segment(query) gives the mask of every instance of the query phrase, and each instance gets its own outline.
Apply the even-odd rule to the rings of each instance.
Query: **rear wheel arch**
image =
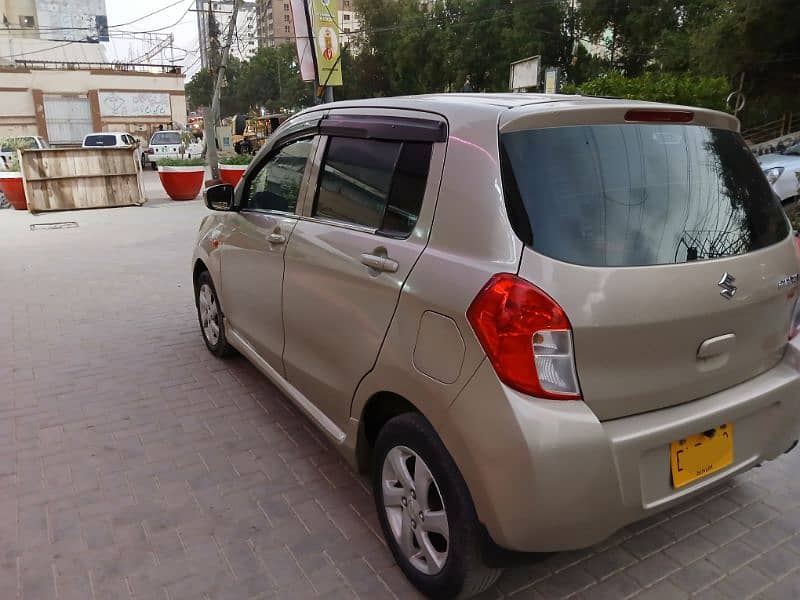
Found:
[[[379,433],[383,426],[392,418],[405,413],[413,413],[422,414],[418,407],[401,395],[388,391],[381,391],[373,394],[367,401],[362,409],[358,433],[358,440],[356,452],[359,471],[363,473],[369,473],[372,466],[372,457],[375,444]]]

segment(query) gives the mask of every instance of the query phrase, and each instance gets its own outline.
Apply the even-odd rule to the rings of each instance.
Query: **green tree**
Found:
[[[630,78],[617,71],[612,71],[578,85],[566,85],[564,91],[568,93],[578,93],[596,96],[608,96],[631,99],[654,101],[725,110],[725,99],[728,93],[728,80],[724,77],[697,76],[688,74],[675,74],[656,72],[648,72],[638,77]]]

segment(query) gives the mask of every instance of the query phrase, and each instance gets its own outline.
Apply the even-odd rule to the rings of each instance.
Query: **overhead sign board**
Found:
[[[321,86],[342,86],[342,81],[340,33],[338,23],[338,0],[311,0],[312,14],[312,41],[315,45],[315,51],[318,81]]]

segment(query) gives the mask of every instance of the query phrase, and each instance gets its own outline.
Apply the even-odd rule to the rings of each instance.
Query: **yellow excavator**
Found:
[[[280,113],[256,117],[249,117],[243,114],[236,115],[233,120],[233,133],[231,140],[234,150],[238,154],[255,154],[262,147],[266,140],[288,116]]]

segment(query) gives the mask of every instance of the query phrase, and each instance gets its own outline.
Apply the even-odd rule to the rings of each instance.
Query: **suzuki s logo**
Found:
[[[720,295],[729,300],[736,294],[737,288],[734,284],[735,278],[725,271],[717,285],[721,288]]]

